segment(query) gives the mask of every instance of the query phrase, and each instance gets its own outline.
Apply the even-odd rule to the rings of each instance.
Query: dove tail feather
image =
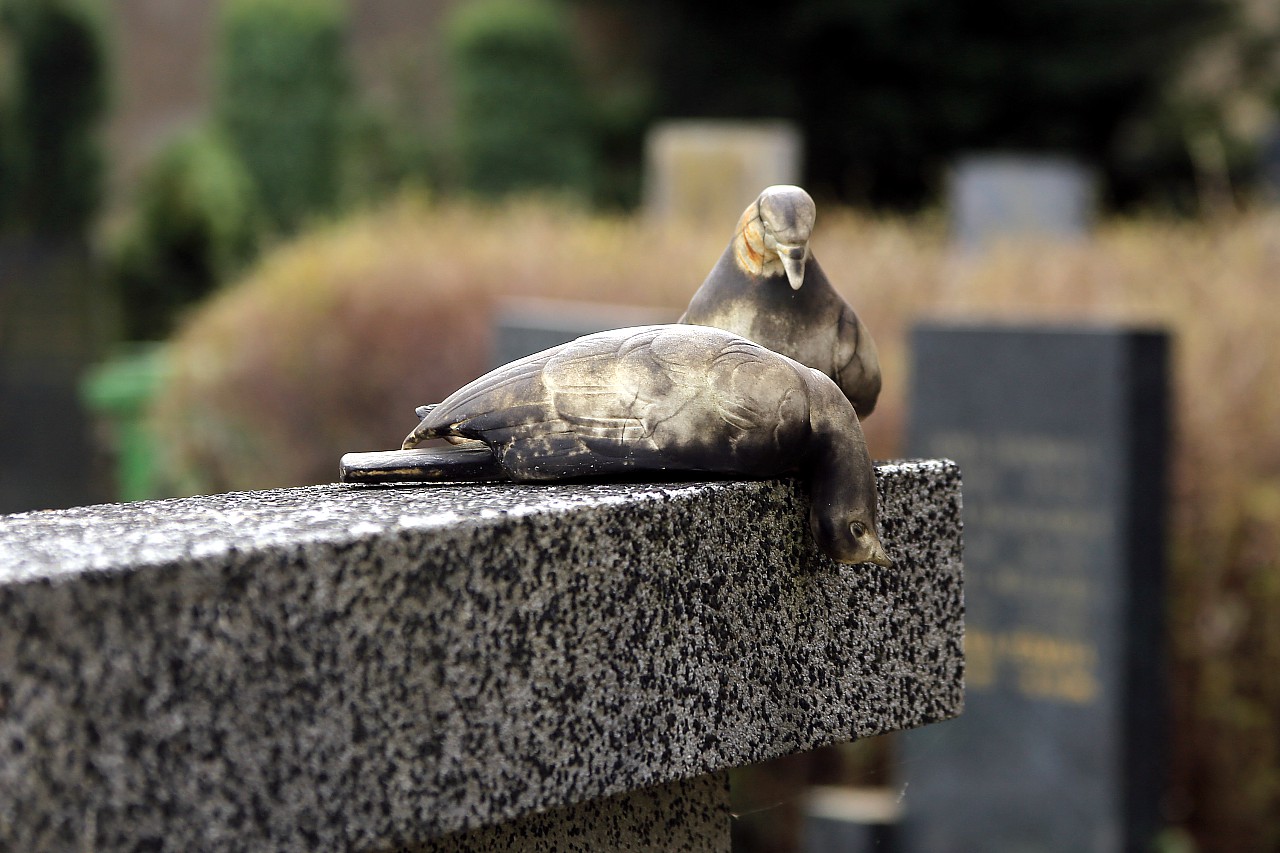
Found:
[[[467,446],[378,452],[350,453],[343,455],[340,464],[340,478],[342,483],[371,484],[440,482],[491,482],[509,479],[488,448]]]
[[[431,417],[428,426],[437,429],[470,420],[480,414],[494,411],[495,401],[506,398],[517,400],[527,397],[528,393],[521,393],[519,389],[522,384],[536,382],[540,379],[546,359],[530,357],[507,365],[461,388],[433,407],[426,415]]]

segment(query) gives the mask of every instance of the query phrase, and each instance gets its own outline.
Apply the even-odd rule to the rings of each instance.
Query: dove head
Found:
[[[765,189],[758,198],[744,213],[740,223],[737,255],[739,266],[751,274],[768,276],[785,274],[792,289],[798,290],[803,284],[805,265],[809,255],[808,244],[816,217],[816,206],[807,192],[800,187],[789,185],[775,185]]]
[[[819,514],[816,505],[811,515],[811,528],[816,541],[825,553],[838,562],[854,565],[868,563],[891,569],[893,563],[888,557],[876,531],[874,512],[858,510],[836,517],[829,514]]]
[[[817,371],[811,371],[810,418],[811,429],[809,467],[812,496],[810,527],[821,550],[838,562],[849,564],[871,563],[886,568],[894,566],[879,538],[877,519],[878,505],[874,470],[859,421],[850,403],[830,379]]]

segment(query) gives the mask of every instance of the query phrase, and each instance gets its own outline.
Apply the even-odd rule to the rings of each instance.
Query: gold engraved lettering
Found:
[[[1107,467],[1101,463],[1100,450],[1084,440],[1040,434],[954,431],[932,435],[927,449],[930,454],[959,459],[964,477],[966,536],[966,584],[973,588],[966,641],[966,686],[975,691],[1006,691],[1036,700],[1086,706],[1096,701],[1102,691],[1098,647],[1091,638],[1105,597],[1100,588],[1096,561],[1111,552],[1117,521],[1095,495],[1106,488]]]
[[[966,679],[968,688],[981,691],[1001,687],[1014,690],[1029,698],[1087,706],[1096,700],[1100,692],[1097,650],[1093,645],[1029,630],[993,633],[971,628],[966,633]]]
[[[965,662],[966,686],[970,688],[986,689],[995,685],[997,669],[993,637],[990,633],[974,630],[967,630],[965,640]]]

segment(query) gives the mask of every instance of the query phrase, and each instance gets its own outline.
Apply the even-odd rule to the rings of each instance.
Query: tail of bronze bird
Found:
[[[433,416],[440,404],[419,406],[414,412],[421,420],[418,426],[403,440],[401,450],[344,454],[340,462],[341,482],[369,484],[417,482],[487,482],[509,479],[497,462],[488,446],[452,433],[451,425]],[[454,446],[439,448],[418,448],[419,443],[432,438],[448,439]]]
[[[441,405],[437,403],[420,406],[415,409],[415,413],[420,420],[419,424],[402,442],[401,450],[406,451],[414,448],[423,441],[433,438],[457,438],[450,435],[444,424],[435,422],[439,419],[433,419],[432,415]]]
[[[492,482],[508,479],[487,447],[477,444],[473,445],[435,448],[404,449],[397,451],[350,453],[344,455],[340,462],[340,482],[366,485],[402,483],[457,482]]]

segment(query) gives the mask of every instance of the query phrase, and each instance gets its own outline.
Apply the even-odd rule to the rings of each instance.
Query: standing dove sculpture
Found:
[[[678,322],[714,326],[739,334],[822,372],[836,383],[863,419],[874,410],[882,385],[877,349],[868,331],[849,304],[835,290],[808,246],[816,216],[816,207],[810,195],[798,186],[779,185],[766,188],[741,216],[733,238]]]
[[[811,483],[810,529],[821,550],[839,562],[892,565],[878,536],[875,474],[856,412],[837,386],[819,372],[742,337],[717,328],[673,324],[635,327],[595,333],[507,364],[462,387],[439,404],[420,408],[421,422],[404,440],[400,452],[347,454],[341,461],[342,479],[347,482],[423,481],[449,479],[506,479],[522,482],[554,481],[643,472],[696,472],[764,478],[797,474]],[[450,437],[477,440],[484,445],[415,450],[423,440]]]

